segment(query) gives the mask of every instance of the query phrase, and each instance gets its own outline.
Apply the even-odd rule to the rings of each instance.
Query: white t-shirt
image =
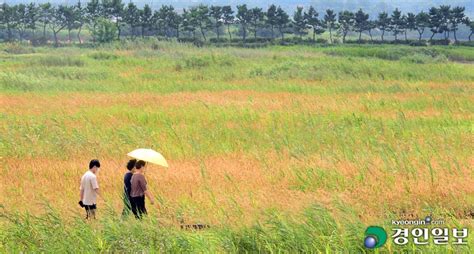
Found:
[[[83,196],[83,200],[82,200],[84,205],[91,205],[96,204],[97,194],[95,190],[99,188],[96,175],[89,170],[82,176],[81,181],[80,190],[84,192]]]

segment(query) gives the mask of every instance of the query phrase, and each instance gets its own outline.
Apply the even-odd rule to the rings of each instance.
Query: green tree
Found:
[[[130,28],[130,34],[133,39],[136,35],[136,31],[135,33],[137,27],[140,26],[141,20],[141,12],[133,2],[130,2],[125,9],[124,20],[129,26]]]
[[[184,31],[185,31],[192,34],[193,35],[193,39],[196,39],[196,35],[197,23],[193,14],[188,10],[187,9],[183,9],[183,13],[182,15],[183,19],[182,24],[183,22],[183,27]]]
[[[316,40],[316,34],[321,34],[325,31],[322,23],[319,19],[319,14],[313,6],[310,6],[307,13],[306,11],[304,14],[304,18],[305,18],[307,23],[311,28],[311,29],[313,32],[313,42],[317,41]]]
[[[468,19],[467,17],[464,22],[465,22],[465,25],[469,27],[470,31],[470,33],[468,37],[469,41],[471,41],[471,37],[474,33],[474,21],[470,21],[469,17]]]
[[[429,9],[429,27],[432,34],[430,38],[432,41],[435,35],[435,34],[444,32],[443,31],[442,25],[443,27],[443,19],[442,14],[438,8],[434,7],[433,7]]]
[[[372,40],[373,42],[372,30],[376,28],[377,26],[377,25],[376,21],[369,20],[368,22],[367,20],[367,30],[369,34],[371,42]]]
[[[124,18],[125,10],[125,6],[122,0],[111,0],[108,5],[107,7],[110,18],[115,22],[115,24],[117,32],[117,39],[119,40],[121,39],[121,35]]]
[[[97,22],[97,28],[94,32],[94,37],[97,38],[97,42],[102,43],[110,42],[117,38],[117,28],[115,23],[108,19],[104,18],[100,18]]]
[[[266,25],[270,27],[271,31],[272,39],[274,39],[274,29],[276,25],[277,27],[277,19],[276,15],[277,9],[276,5],[273,4],[268,7],[266,14],[266,19],[265,21]]]
[[[256,7],[249,10],[251,28],[254,34],[254,37],[256,40],[257,36],[257,32],[259,27],[263,24],[264,20],[264,14],[261,8]]]
[[[193,19],[196,23],[200,30],[202,36],[205,41],[207,40],[206,35],[206,33],[207,29],[211,27],[212,25],[209,14],[209,7],[206,5],[201,5],[191,8],[190,11],[193,17]]]
[[[48,25],[50,22],[52,14],[52,7],[50,3],[48,2],[49,3],[40,4],[39,7],[39,11],[38,20],[41,25],[43,29],[43,39],[46,39],[46,29]]]
[[[168,35],[167,31],[168,27],[166,23],[167,16],[169,13],[169,6],[167,5],[162,5],[159,10],[155,10],[152,17],[152,24],[153,30],[156,30],[156,35],[159,36],[165,35],[166,36]]]
[[[428,13],[422,11],[416,15],[416,21],[415,28],[419,34],[419,41],[421,41],[425,28],[430,26],[430,17],[428,14]]]
[[[464,15],[465,7],[456,6],[458,7],[454,7],[451,12],[451,19],[450,21],[451,25],[451,29],[453,32],[456,43],[458,41],[457,36],[457,32],[459,25],[465,23],[466,16]]]
[[[355,19],[354,13],[353,13],[349,11],[341,11],[343,12],[339,12],[338,22],[340,25],[340,29],[342,36],[343,40],[343,44],[346,40],[346,37],[349,32],[354,29]]]
[[[324,22],[328,31],[329,31],[330,35],[330,42],[333,43],[332,35],[332,31],[335,29],[337,29],[336,16],[335,12],[333,10],[329,9],[327,9],[324,18]]]
[[[278,29],[280,33],[282,41],[284,38],[284,30],[288,25],[290,21],[289,16],[280,6],[278,6],[277,11],[276,18],[277,16],[277,23]]]
[[[218,39],[220,38],[220,34],[219,30],[223,23],[223,16],[222,7],[220,6],[211,6],[210,9],[210,15],[214,20],[214,25],[216,34]]]
[[[408,18],[407,15],[403,14],[401,20],[402,18],[402,22],[400,27],[401,31],[401,33],[403,33],[405,37],[405,41],[408,41],[407,34],[408,27],[407,18]]]
[[[99,0],[91,0],[87,3],[86,8],[86,18],[88,22],[89,27],[93,36],[93,41],[94,43],[96,38],[94,36],[98,20],[102,17],[102,8],[100,3]]]
[[[71,31],[76,28],[77,24],[75,10],[74,6],[70,6],[64,5],[64,11],[63,9],[64,14],[64,18],[65,18],[64,22],[66,23],[66,28],[68,32],[68,41],[71,42],[72,40],[71,35]]]
[[[80,1],[78,1],[78,2],[74,7],[74,14],[76,23],[75,27],[78,31],[77,32],[77,38],[79,42],[79,44],[82,44],[82,40],[80,35],[84,24],[86,21],[85,14],[86,16],[86,9],[82,7],[82,5]]]
[[[378,18],[376,22],[377,23],[377,27],[381,32],[381,40],[384,41],[384,36],[386,31],[390,31],[390,26],[391,20],[387,13],[385,12],[381,12],[383,13],[379,13]]]
[[[416,15],[413,13],[407,13],[405,20],[405,27],[404,25],[405,31],[405,38],[407,41],[407,30],[410,31],[416,30],[417,28],[416,19]]]
[[[301,39],[302,37],[302,36],[306,34],[306,31],[307,21],[305,18],[303,10],[303,7],[298,6],[293,16],[294,26],[294,33],[300,37]]]
[[[153,25],[153,14],[151,8],[148,4],[145,4],[143,10],[140,10],[140,14],[139,18],[141,30],[141,33],[142,39]]]
[[[391,16],[390,29],[392,32],[395,38],[395,41],[399,40],[398,39],[398,35],[402,33],[403,32],[404,22],[401,11],[397,8],[393,11],[393,12]]]
[[[444,39],[447,40],[449,39],[450,26],[451,14],[451,7],[448,5],[441,5],[439,8],[439,13],[441,18],[440,23],[439,32],[444,34]]]
[[[362,32],[368,29],[369,15],[363,12],[362,9],[360,9],[355,13],[354,20],[354,27],[355,31],[359,33],[359,44],[361,41]]]
[[[249,24],[251,21],[251,15],[249,10],[248,9],[246,4],[242,4],[244,5],[237,5],[237,11],[236,18],[238,22],[241,26],[242,30],[242,37],[244,42],[246,41],[247,33],[247,28]]]
[[[4,28],[5,30],[5,11],[3,7],[4,3],[2,3],[2,5],[0,7],[0,30],[1,32]]]
[[[33,36],[34,37],[36,33],[36,29],[37,27],[36,25],[39,17],[38,8],[35,3],[31,3],[27,5],[27,14],[25,22],[26,22],[26,28],[32,30]]]
[[[325,30],[322,23],[319,19],[319,15],[318,13],[313,6],[310,6],[307,12],[304,13],[304,18],[306,19],[307,23],[307,25],[311,27],[312,31],[312,38],[313,42],[315,42],[316,34],[320,34],[324,33]]]
[[[2,14],[1,19],[4,26],[6,27],[7,31],[7,38],[8,42],[13,40],[13,35],[12,30],[15,29],[15,16],[16,8],[5,3],[3,3],[2,6]]]
[[[228,32],[230,40],[232,39],[232,37],[230,27],[234,22],[233,10],[232,10],[231,6],[224,6],[222,7],[223,17],[223,22],[227,27]]]
[[[180,28],[182,21],[182,16],[179,15],[175,10],[173,6],[169,5],[168,10],[168,14],[166,19],[165,20],[166,25],[175,31],[176,36],[179,40],[179,34]]]
[[[20,41],[22,41],[28,26],[28,21],[27,8],[25,4],[19,4],[14,7],[15,12],[14,15],[15,27],[17,28],[19,36]]]
[[[55,43],[55,47],[59,45],[59,41],[57,36],[60,31],[64,29],[68,25],[66,16],[67,14],[66,6],[62,5],[57,6],[59,7],[53,7],[52,10],[51,23],[50,21],[49,25],[53,33]]]
[[[173,36],[173,32],[177,36],[175,37],[179,38],[179,32],[181,25],[182,21],[182,17],[177,13],[172,5],[162,5],[160,9],[154,12],[152,20],[153,20],[153,26],[158,30],[157,35],[164,35],[167,37]]]

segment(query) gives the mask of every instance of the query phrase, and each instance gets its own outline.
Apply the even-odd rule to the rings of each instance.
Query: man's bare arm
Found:
[[[98,196],[101,197],[105,202],[105,198],[104,198],[99,190],[99,188],[95,188],[97,189],[94,189]]]

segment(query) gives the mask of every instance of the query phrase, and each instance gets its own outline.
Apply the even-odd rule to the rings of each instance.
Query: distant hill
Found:
[[[321,12],[329,8],[339,11],[344,9],[351,10],[355,10],[362,8],[372,16],[374,16],[381,11],[391,11],[396,8],[398,8],[405,12],[418,12],[422,10],[426,10],[430,7],[444,4],[454,6],[465,6],[467,16],[474,17],[474,0],[432,0],[428,1],[424,0],[295,0],[227,0],[229,1],[221,0],[134,0],[132,1],[140,5],[149,4],[154,8],[158,8],[164,4],[170,4],[179,9],[204,3],[210,5],[230,5],[234,6],[245,3],[250,6],[256,6],[265,8],[272,4],[280,5],[291,13],[297,6],[306,6],[313,5]],[[0,2],[14,3],[31,2],[27,0],[0,0]],[[51,0],[52,3],[76,3],[76,0]],[[48,2],[48,0],[32,0],[39,3]],[[130,0],[124,0],[126,4]],[[88,1],[82,0],[83,3]]]

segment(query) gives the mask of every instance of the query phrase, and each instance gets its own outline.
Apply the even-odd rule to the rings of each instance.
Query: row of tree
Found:
[[[108,41],[126,36],[134,37],[141,36],[150,36],[183,37],[182,33],[195,39],[199,35],[205,41],[212,30],[218,40],[227,29],[228,38],[232,39],[232,34],[236,33],[241,36],[243,41],[247,40],[249,33],[256,39],[258,35],[274,39],[279,35],[283,40],[286,33],[301,37],[311,33],[314,42],[317,36],[327,31],[332,44],[334,32],[340,35],[344,43],[349,32],[357,33],[360,41],[363,33],[368,33],[372,41],[372,32],[377,30],[383,42],[386,33],[391,33],[397,41],[403,34],[406,41],[408,31],[417,31],[420,41],[427,29],[431,32],[431,41],[436,34],[442,34],[447,41],[453,33],[454,40],[458,41],[457,33],[459,26],[463,24],[470,28],[469,41],[474,31],[474,23],[466,16],[464,7],[452,7],[445,5],[430,8],[428,12],[403,13],[396,8],[392,13],[382,12],[373,20],[361,9],[355,12],[343,11],[336,13],[330,8],[320,15],[312,6],[306,9],[298,6],[290,19],[289,14],[279,6],[270,5],[266,11],[258,7],[250,8],[245,4],[237,5],[235,10],[230,6],[218,6],[198,5],[178,12],[172,5],[164,5],[154,12],[148,4],[141,8],[131,2],[126,5],[120,0],[92,0],[83,5],[80,1],[74,5],[54,5],[47,3],[37,5],[36,3],[14,5],[2,4],[0,11],[0,27],[6,41],[42,38],[48,41],[48,35],[52,33],[56,46],[59,42],[58,35],[63,30],[67,31],[69,41],[72,41],[72,32],[75,31],[78,42],[82,43],[81,32],[85,26],[90,30],[94,42]]]

